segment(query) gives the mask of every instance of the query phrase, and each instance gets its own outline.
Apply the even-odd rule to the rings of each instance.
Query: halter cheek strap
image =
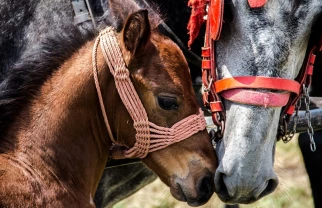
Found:
[[[153,152],[164,148],[172,144],[188,138],[198,132],[206,129],[206,121],[205,121],[203,112],[200,108],[198,114],[194,114],[187,117],[176,123],[170,128],[159,126],[149,121],[146,111],[133,85],[129,76],[130,74],[124,63],[123,57],[115,36],[113,28],[109,27],[102,31],[96,40],[93,51],[93,71],[99,100],[105,123],[112,141],[115,144],[111,150],[112,159],[133,158],[145,158],[149,152]],[[108,121],[98,81],[96,61],[97,51],[98,44],[99,46],[100,44],[103,55],[112,75],[114,77],[116,88],[122,101],[134,122],[134,127],[136,131],[136,142],[133,147],[129,148],[117,144],[117,142],[114,138]]]

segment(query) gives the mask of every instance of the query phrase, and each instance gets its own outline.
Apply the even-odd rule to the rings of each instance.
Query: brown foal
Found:
[[[19,115],[10,128],[6,136],[6,143],[0,141],[0,207],[36,207],[40,206],[61,207],[94,207],[93,198],[112,146],[113,145],[104,122],[95,87],[92,68],[92,58],[94,40],[87,43],[75,53],[57,70],[47,79],[40,89],[37,95]],[[116,34],[117,40],[127,67],[130,72],[130,77],[151,122],[164,127],[170,127],[181,120],[193,114],[198,114],[200,109],[196,101],[187,64],[181,51],[171,40],[159,34],[156,29],[151,29],[146,10],[141,10],[131,14],[127,19],[121,32]],[[215,153],[206,130],[205,128],[186,139],[160,150],[149,153],[142,161],[160,177],[163,182],[169,186],[172,194],[176,199],[187,202],[192,206],[196,206],[206,203],[214,191],[213,178],[217,164]],[[116,89],[114,79],[102,54],[102,50],[98,47],[96,60],[100,87],[110,127],[117,143],[129,148],[134,145],[136,132],[130,115],[122,102]]]

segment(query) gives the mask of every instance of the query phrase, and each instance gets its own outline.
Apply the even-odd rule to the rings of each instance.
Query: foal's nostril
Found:
[[[207,174],[206,176],[199,180],[197,184],[196,185],[196,189],[198,193],[198,197],[197,201],[201,204],[207,202],[212,195],[214,191],[214,182],[213,177],[211,174]]]

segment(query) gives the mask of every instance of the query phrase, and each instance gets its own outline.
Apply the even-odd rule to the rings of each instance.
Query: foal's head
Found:
[[[180,49],[168,38],[163,36],[155,29],[150,25],[147,11],[141,10],[131,14],[126,20],[122,30],[118,35],[118,40],[125,62],[130,73],[131,80],[148,116],[149,121],[161,127],[171,127],[186,117],[200,113],[200,108],[197,103],[190,76],[188,65]],[[176,129],[178,138],[185,137],[185,139],[159,150],[148,153],[146,157],[143,158],[143,162],[157,174],[165,184],[169,185],[172,195],[177,199],[183,201],[187,201],[189,205],[195,206],[200,205],[208,201],[214,190],[213,183],[214,174],[217,163],[214,150],[209,139],[206,128],[202,128],[202,130],[193,132],[192,135],[182,136],[192,129]],[[117,143],[130,148],[134,146],[136,142],[136,131],[133,126],[133,120],[121,100],[117,95],[113,105],[116,113],[112,116],[108,111],[108,116],[115,119],[110,119],[113,134]],[[111,102],[111,98],[106,98],[106,103]],[[114,94],[115,90],[109,94]],[[196,122],[195,125],[201,125]]]

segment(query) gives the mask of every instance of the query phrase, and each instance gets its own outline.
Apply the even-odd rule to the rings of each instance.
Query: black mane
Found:
[[[74,53],[83,45],[94,37],[94,32],[89,32],[85,35],[79,31],[76,27],[70,27],[68,32],[52,37],[47,38],[40,46],[39,48],[29,51],[9,70],[1,81],[0,86],[0,130],[1,134],[0,138],[4,138],[9,127],[20,113],[27,106],[43,84],[52,74],[56,70]]]

